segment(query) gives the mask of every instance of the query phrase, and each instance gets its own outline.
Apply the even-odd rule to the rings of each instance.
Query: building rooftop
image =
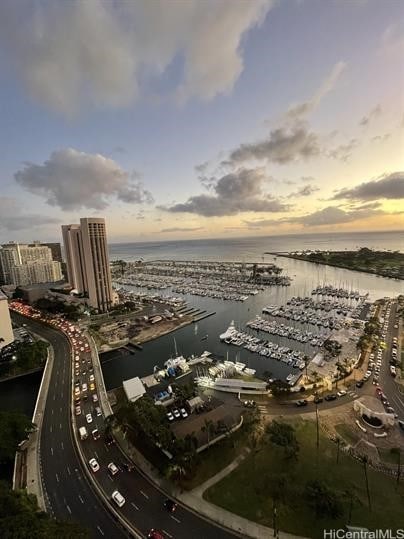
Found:
[[[134,402],[145,394],[146,392],[142,382],[139,377],[135,377],[128,380],[123,380],[123,388],[125,392],[126,396],[130,402]]]

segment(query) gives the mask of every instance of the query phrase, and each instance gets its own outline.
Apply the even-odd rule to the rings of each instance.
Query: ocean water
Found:
[[[404,230],[391,232],[374,232],[318,234],[302,234],[274,236],[191,240],[137,243],[125,243],[109,244],[110,259],[121,259],[129,261],[142,258],[145,260],[162,259],[193,260],[191,259],[242,261],[255,261],[260,262],[267,259],[265,252],[287,252],[305,249],[353,250],[362,247],[384,250],[396,250],[404,252]]]
[[[369,274],[313,264],[306,262],[263,254],[268,251],[277,252],[304,249],[327,249],[340,250],[364,247],[404,251],[404,232],[376,233],[288,236],[171,242],[116,244],[110,246],[111,258],[130,260],[142,259],[192,259],[273,262],[282,267],[285,273],[293,279],[290,287],[269,287],[244,302],[225,301],[188,295],[174,294],[185,298],[189,306],[215,314],[197,324],[193,324],[144,344],[143,350],[131,355],[122,355],[118,352],[104,356],[108,360],[102,365],[107,390],[120,386],[123,380],[136,376],[143,376],[152,372],[155,365],[162,366],[167,359],[175,355],[175,343],[179,353],[188,357],[193,354],[197,355],[206,350],[224,358],[241,361],[261,374],[269,371],[274,377],[285,378],[291,368],[280,362],[220,342],[219,335],[226,330],[231,320],[235,321],[237,326],[244,330],[246,322],[262,312],[262,308],[268,304],[284,304],[292,296],[310,295],[313,288],[324,283],[356,289],[363,293],[369,292],[369,299],[404,294],[404,282],[379,277]],[[311,352],[290,341],[281,343],[306,352]],[[170,294],[170,288],[163,291],[149,291],[158,294]],[[267,336],[274,342],[278,342],[276,337]]]

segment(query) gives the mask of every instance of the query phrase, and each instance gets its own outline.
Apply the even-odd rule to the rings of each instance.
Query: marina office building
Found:
[[[80,218],[80,224],[62,225],[62,231],[67,267],[68,282],[78,294],[82,294],[88,298],[88,304],[102,312],[106,312],[113,304],[113,294],[108,252],[105,220],[101,218]]]

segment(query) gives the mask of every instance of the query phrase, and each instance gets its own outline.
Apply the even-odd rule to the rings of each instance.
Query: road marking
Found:
[[[51,413],[52,416],[54,412],[52,408]]]
[[[51,424],[50,429],[51,434],[52,432],[52,428],[53,428]]]
[[[69,466],[67,466],[67,471],[70,476],[71,474],[71,472]]]
[[[72,513],[72,512],[69,506],[70,505],[66,505],[67,509],[68,510],[71,515]]]
[[[97,453],[98,452],[94,452],[96,459],[99,459],[99,457]]]
[[[137,510],[139,510],[139,507],[133,502],[131,502],[131,505]]]
[[[62,429],[62,424],[60,422],[60,429]]]
[[[165,535],[171,539],[173,538],[173,536],[167,532],[167,531],[163,529],[164,530],[162,530]]]
[[[170,515],[171,518],[178,523],[181,523],[181,521],[174,516],[172,515]]]
[[[53,395],[53,400],[55,400],[56,396],[56,394]]]
[[[148,495],[141,490],[140,489],[140,493],[147,499],[149,499]]]
[[[53,448],[51,446],[51,453],[53,456]]]
[[[60,411],[62,414],[62,407],[60,407]]]
[[[64,444],[62,440],[61,445],[62,450],[64,450]]]
[[[113,477],[112,479],[111,475],[108,474],[108,478],[113,482]]]
[[[56,474],[55,473],[57,482],[59,482],[59,477],[57,473]]]
[[[104,536],[104,532],[103,531],[100,527],[101,526],[97,526],[98,531]]]
[[[78,497],[80,500],[83,505],[84,503],[84,501],[80,495],[78,495]]]

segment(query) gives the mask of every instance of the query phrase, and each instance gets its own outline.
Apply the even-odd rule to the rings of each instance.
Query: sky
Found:
[[[117,242],[273,235],[297,233],[387,230],[404,229],[404,3],[400,0],[154,0],[146,1],[98,0],[3,0],[0,5],[0,241],[61,241],[60,224],[77,223],[80,217],[106,217],[109,241]]]

